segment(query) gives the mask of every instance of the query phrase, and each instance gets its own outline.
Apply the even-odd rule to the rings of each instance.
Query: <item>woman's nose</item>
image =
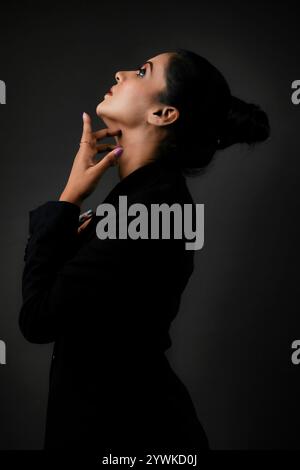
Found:
[[[117,82],[120,81],[122,73],[123,72],[118,71],[115,75],[115,78]]]
[[[118,71],[117,73],[116,71],[115,78],[117,82],[118,82],[123,80],[126,75],[130,75],[130,73],[134,73],[136,72],[126,71]]]

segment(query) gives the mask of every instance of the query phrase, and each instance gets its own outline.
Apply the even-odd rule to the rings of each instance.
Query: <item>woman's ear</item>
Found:
[[[148,117],[148,122],[155,125],[160,126],[162,126],[170,124],[177,120],[179,117],[179,112],[176,108],[172,107],[164,107],[154,112],[150,110]]]

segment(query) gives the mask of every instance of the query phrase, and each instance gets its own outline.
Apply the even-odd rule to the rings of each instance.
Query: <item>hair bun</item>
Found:
[[[237,143],[246,143],[250,145],[267,140],[270,134],[270,127],[267,114],[256,104],[246,102],[234,96],[231,96],[230,107],[224,124],[217,141],[217,147],[223,149]]]

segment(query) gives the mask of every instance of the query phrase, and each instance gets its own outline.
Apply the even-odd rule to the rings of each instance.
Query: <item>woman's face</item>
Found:
[[[165,73],[171,53],[163,53],[149,59],[152,64],[147,61],[139,65],[142,68],[134,70],[118,71],[115,76],[117,83],[112,86],[112,95],[106,94],[103,100],[97,106],[96,111],[97,115],[105,121],[105,119],[116,121],[119,125],[123,125],[128,128],[134,128],[146,122],[149,114],[157,109],[158,102],[156,96],[166,87]]]

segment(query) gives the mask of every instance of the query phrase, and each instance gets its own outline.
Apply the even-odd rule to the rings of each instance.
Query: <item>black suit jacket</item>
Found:
[[[49,391],[44,449],[83,448],[124,450],[159,449],[208,448],[208,442],[187,389],[171,368],[164,353],[171,345],[169,327],[179,309],[181,295],[193,270],[194,251],[185,249],[185,239],[99,239],[95,228],[102,217],[95,215],[80,236],[77,232],[80,210],[78,206],[65,201],[49,201],[30,212],[29,235],[24,258],[25,263],[22,281],[23,302],[19,313],[19,325],[24,338],[33,343],[54,343],[49,379]],[[193,202],[183,174],[156,161],[139,168],[120,181],[103,201],[114,205],[118,214],[119,195],[127,195],[127,204],[142,203],[150,209],[151,203],[184,204]]]

